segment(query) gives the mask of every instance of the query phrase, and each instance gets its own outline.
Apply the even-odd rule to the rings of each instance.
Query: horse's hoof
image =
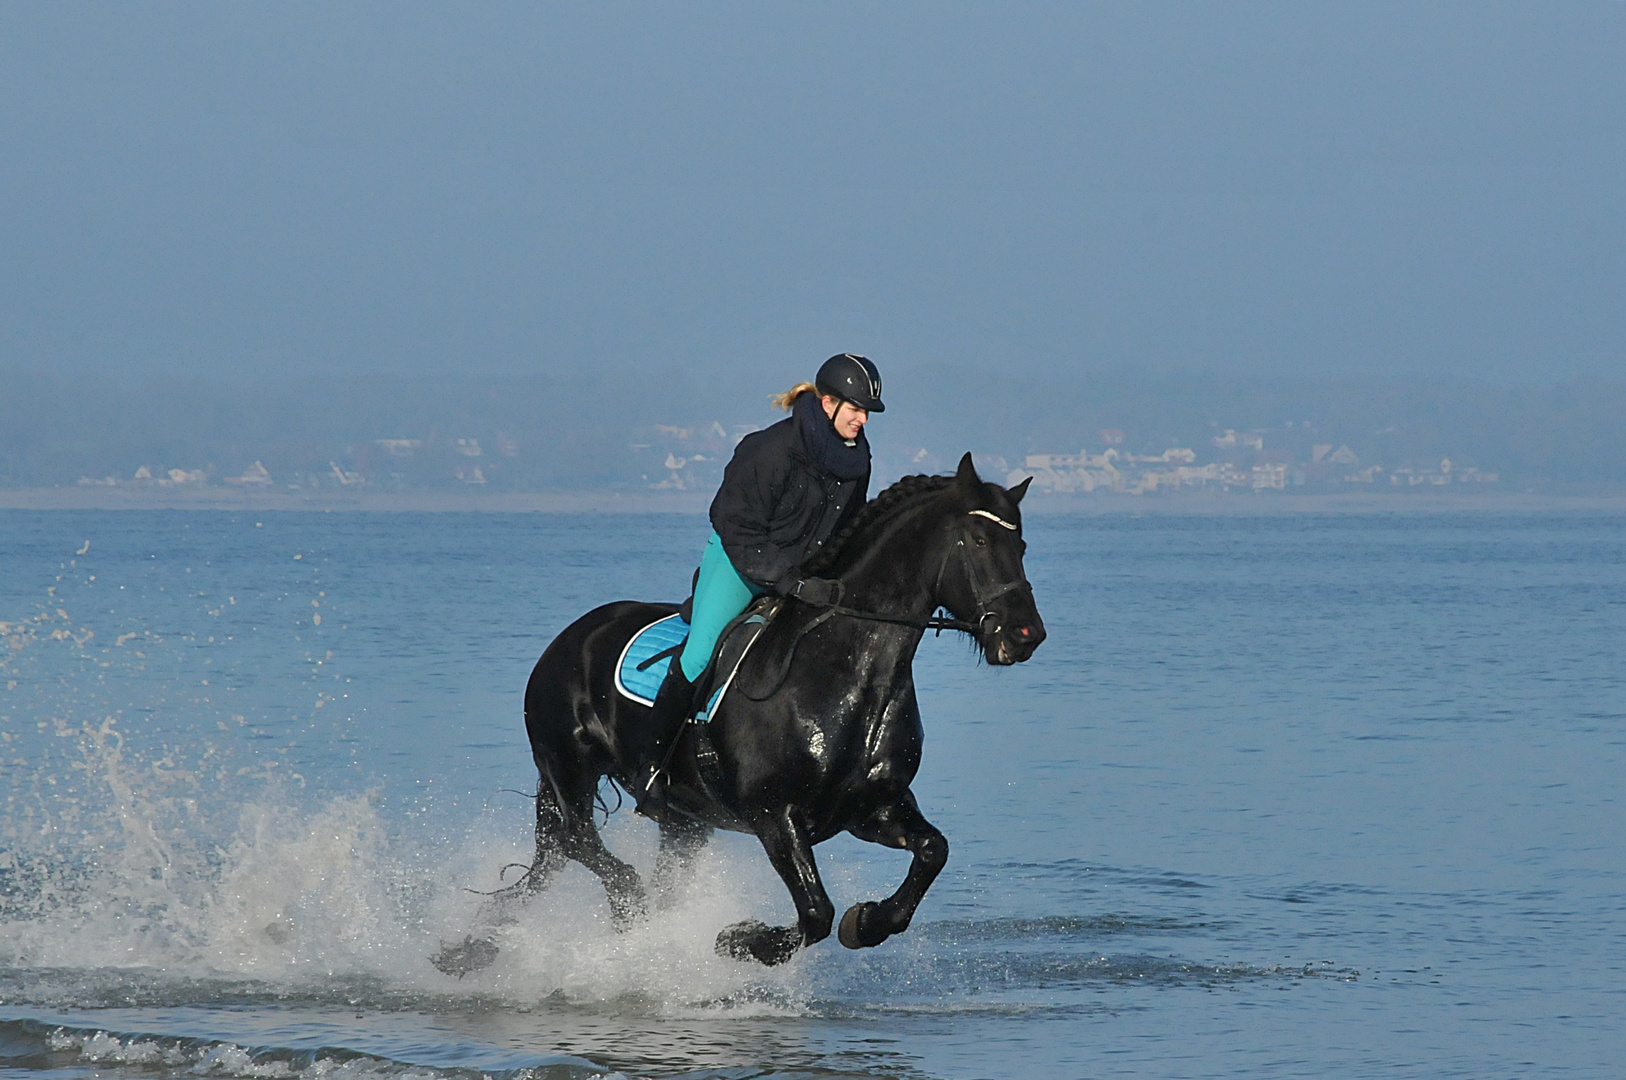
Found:
[[[461,944],[450,946],[442,942],[440,954],[431,958],[432,964],[443,973],[461,978],[470,972],[484,969],[494,963],[499,953],[498,946],[489,938],[476,939],[467,935]]]
[[[647,918],[648,900],[645,890],[636,875],[629,874],[626,879],[617,881],[613,888],[607,889],[612,925],[616,933],[625,933],[637,927]]]
[[[719,956],[744,961],[753,960],[766,966],[775,966],[789,960],[801,946],[800,931],[791,927],[771,927],[757,920],[746,920],[724,928],[716,938],[715,951]]]
[[[647,900],[641,890],[635,897],[611,901],[611,926],[617,934],[624,934],[636,928],[646,920],[648,912]]]
[[[879,904],[872,902],[864,902],[850,907],[843,916],[838,927],[838,939],[844,947],[855,950],[879,945],[891,935],[885,931],[865,930],[862,923]]]

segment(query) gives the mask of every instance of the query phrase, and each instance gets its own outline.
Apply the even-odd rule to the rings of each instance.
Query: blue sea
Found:
[[[19,1077],[428,1078],[539,1080],[621,1077],[1621,1077],[1626,1067],[1626,516],[1603,514],[1086,515],[1033,513],[1026,524],[1029,571],[1050,637],[1029,664],[991,670],[954,634],[924,640],[915,668],[927,738],[917,800],[952,843],[950,862],[908,933],[863,953],[827,941],[771,971],[715,956],[716,931],[739,918],[791,921],[790,901],[752,838],[722,834],[673,908],[617,935],[597,881],[575,866],[503,931],[496,965],[456,980],[429,965],[441,941],[462,940],[483,898],[529,858],[533,772],[520,710],[527,675],[549,638],[585,609],[618,597],[681,599],[708,529],[702,516],[0,511],[0,1074]],[[843,837],[817,849],[836,908],[891,892],[906,857]],[[653,864],[655,831],[605,788],[608,843],[645,871]]]

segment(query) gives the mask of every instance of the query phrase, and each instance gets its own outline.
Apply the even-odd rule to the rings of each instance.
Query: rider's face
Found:
[[[825,395],[820,399],[826,415],[831,418],[833,426],[840,437],[846,440],[853,440],[867,423],[868,413],[865,409],[830,395]]]

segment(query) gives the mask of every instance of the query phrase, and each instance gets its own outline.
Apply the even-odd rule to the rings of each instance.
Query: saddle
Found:
[[[615,669],[615,687],[625,698],[651,707],[668,668],[664,661],[679,655],[686,641],[689,629],[687,605],[677,613],[652,622],[633,635],[624,648]],[[714,715],[749,649],[779,610],[783,601],[775,596],[763,596],[754,601],[722,630],[713,654],[703,672],[694,682],[695,698],[694,722],[704,724]]]

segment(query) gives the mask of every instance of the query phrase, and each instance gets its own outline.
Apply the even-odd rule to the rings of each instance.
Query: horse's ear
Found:
[[[974,492],[981,486],[982,482],[975,469],[971,452],[966,452],[959,463],[956,474],[956,484],[969,492]]]
[[[1007,493],[1013,502],[1019,504],[1025,495],[1033,478],[1029,476],[1020,483],[1007,489]]]

